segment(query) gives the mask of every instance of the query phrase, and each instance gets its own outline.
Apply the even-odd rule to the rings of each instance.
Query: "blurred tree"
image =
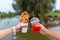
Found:
[[[46,17],[45,16],[44,14],[50,11],[54,8],[54,5],[56,0],[14,0],[14,3],[12,4],[15,11],[18,12],[28,11],[30,13],[31,17],[34,16],[38,16],[41,17],[38,15],[42,15],[42,17]]]

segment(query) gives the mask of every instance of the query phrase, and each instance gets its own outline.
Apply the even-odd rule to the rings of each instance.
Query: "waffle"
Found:
[[[30,16],[27,11],[25,11],[21,13],[20,18],[20,22],[27,23],[29,22],[29,18]]]

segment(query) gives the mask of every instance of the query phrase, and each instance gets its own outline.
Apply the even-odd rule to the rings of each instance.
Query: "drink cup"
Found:
[[[22,23],[21,26],[22,24],[22,28],[21,31],[23,33],[27,33],[28,29],[28,23]]]
[[[40,21],[37,17],[33,17],[30,22],[31,22],[32,26],[32,30],[35,32],[40,32],[41,29],[39,25],[38,27],[38,25]]]
[[[35,32],[40,32],[41,29],[39,25],[37,24],[32,24],[32,30]]]

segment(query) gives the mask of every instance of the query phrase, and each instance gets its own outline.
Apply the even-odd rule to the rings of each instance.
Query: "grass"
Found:
[[[49,16],[53,16],[51,17],[57,16],[57,18],[60,18],[60,13],[58,12],[51,12],[44,15]]]
[[[32,40],[50,40],[48,37],[44,36],[39,33],[31,32],[33,31],[29,31],[26,33],[20,33],[22,32],[17,33],[17,40],[23,40],[21,39]]]

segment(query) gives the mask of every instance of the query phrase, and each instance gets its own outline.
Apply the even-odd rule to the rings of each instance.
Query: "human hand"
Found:
[[[44,35],[46,35],[46,33],[48,29],[47,29],[41,24],[39,24],[40,28],[41,28],[40,33]]]
[[[22,23],[18,23],[16,26],[16,31],[19,32],[22,27],[25,26],[29,26],[26,24]]]

